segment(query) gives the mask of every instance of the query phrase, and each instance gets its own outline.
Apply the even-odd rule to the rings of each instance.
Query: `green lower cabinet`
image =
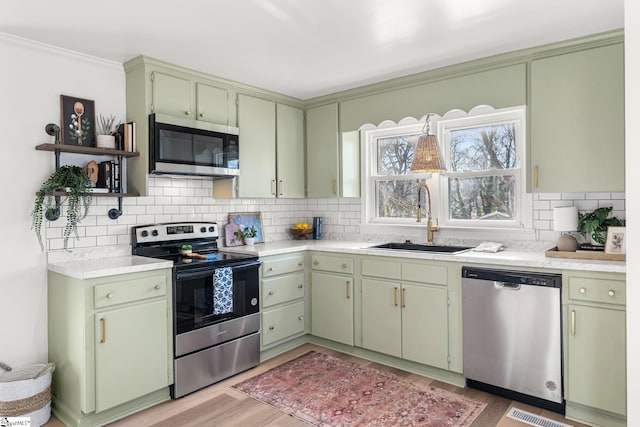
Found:
[[[354,336],[353,277],[345,275],[312,272],[312,335],[349,345],[354,345]]]
[[[363,347],[372,350],[420,363],[444,369],[448,369],[447,295],[446,289],[442,288],[366,279],[362,279]]]
[[[581,405],[622,415],[626,415],[626,353],[625,338],[626,328],[625,311],[573,304],[568,306],[570,322],[570,329],[568,343],[568,362],[567,400]]]

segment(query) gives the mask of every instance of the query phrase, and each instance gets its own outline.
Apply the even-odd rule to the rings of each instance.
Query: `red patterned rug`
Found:
[[[276,408],[314,426],[454,426],[465,427],[470,425],[486,406],[486,404],[431,386],[419,384],[376,369],[365,367],[318,352],[311,351],[295,359],[233,386],[253,398],[271,405]]]

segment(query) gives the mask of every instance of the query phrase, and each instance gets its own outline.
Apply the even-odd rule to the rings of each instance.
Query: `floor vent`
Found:
[[[547,418],[512,407],[507,416],[508,417],[514,419],[532,426],[541,427],[571,427],[570,425],[555,421]]]

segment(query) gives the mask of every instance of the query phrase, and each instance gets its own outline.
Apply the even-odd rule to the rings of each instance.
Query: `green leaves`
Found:
[[[593,240],[600,244],[605,244],[605,239],[604,234],[609,226],[618,226],[622,224],[617,217],[608,217],[613,208],[611,207],[601,207],[591,212],[583,213],[578,213],[579,218],[578,223],[578,231],[585,236],[591,236]]]

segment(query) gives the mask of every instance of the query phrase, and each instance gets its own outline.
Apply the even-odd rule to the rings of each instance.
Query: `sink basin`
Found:
[[[429,245],[406,242],[404,243],[386,243],[369,247],[371,248],[395,250],[401,250],[416,251],[429,252],[453,254],[458,254],[469,250],[473,247],[457,246],[449,246]]]

